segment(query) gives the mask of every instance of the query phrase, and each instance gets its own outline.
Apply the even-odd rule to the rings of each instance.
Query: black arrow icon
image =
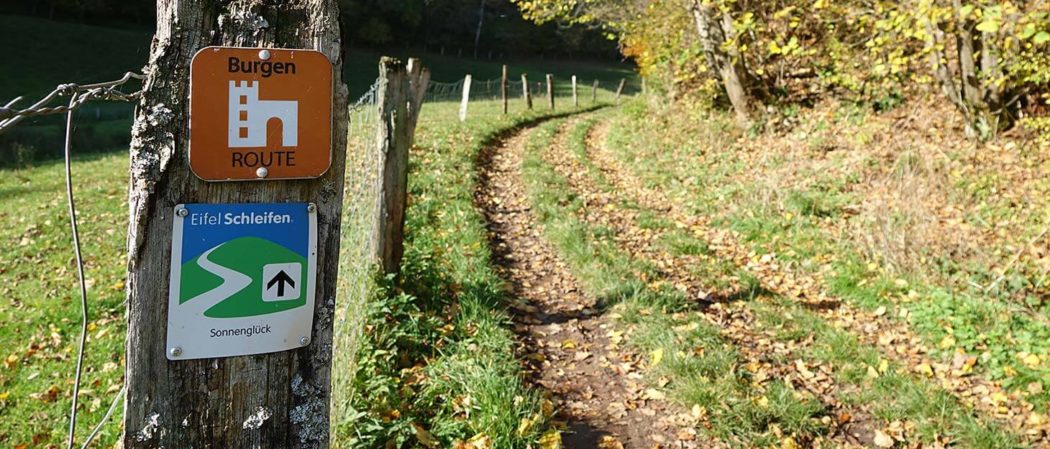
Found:
[[[295,288],[295,282],[285,271],[282,270],[267,283],[267,291],[275,285],[273,284],[277,284],[277,297],[284,297],[285,286],[287,284]]]

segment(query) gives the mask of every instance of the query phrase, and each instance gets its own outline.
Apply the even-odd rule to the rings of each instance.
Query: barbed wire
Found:
[[[127,71],[120,79],[107,82],[83,85],[70,83],[57,86],[54,90],[32,105],[23,109],[16,109],[15,105],[24,98],[20,96],[6,103],[0,110],[0,134],[9,129],[28,117],[62,114],[66,115],[64,147],[64,176],[70,227],[77,271],[81,306],[81,321],[69,419],[69,428],[66,441],[66,449],[74,449],[76,425],[78,416],[79,396],[85,355],[89,318],[89,308],[84,263],[78,226],[76,204],[73,190],[72,167],[72,140],[74,112],[87,102],[99,100],[127,102],[137,100],[141,95],[142,89],[129,93],[125,92],[120,89],[131,80],[145,80],[143,75]],[[120,398],[125,390],[123,386],[115,397],[106,414],[94,428],[85,440],[81,448],[87,448],[95,438],[112,415]],[[51,105],[56,99],[69,96],[67,104]]]
[[[131,72],[127,72],[119,79],[107,82],[83,85],[70,83],[57,86],[53,91],[26,109],[16,109],[14,105],[24,98],[20,96],[13,99],[0,108],[0,134],[27,117],[68,113],[77,109],[87,102],[96,100],[109,101],[120,101],[127,102],[137,100],[141,95],[142,89],[128,94],[119,89],[133,79],[138,80],[145,80],[143,75]],[[71,97],[71,101],[66,105],[47,106],[60,97]]]

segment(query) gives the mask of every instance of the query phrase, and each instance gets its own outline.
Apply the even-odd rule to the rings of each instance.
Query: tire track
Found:
[[[873,312],[862,310],[828,294],[824,289],[823,273],[812,276],[797,271],[778,261],[775,255],[757,255],[740,244],[740,237],[733,232],[712,226],[706,218],[689,215],[681,204],[671,200],[663,191],[649,187],[604,145],[606,129],[599,125],[589,136],[588,156],[613,182],[617,190],[630,193],[633,199],[645,207],[661,211],[687,227],[691,232],[709,243],[711,250],[721,259],[732,262],[757,278],[762,286],[815,312],[829,324],[852,334],[863,344],[877,349],[890,360],[905,366],[908,371],[918,376],[930,378],[963,403],[1000,422],[1006,422],[1012,430],[1024,435],[1033,447],[1050,448],[1050,422],[1019,394],[1008,392],[996,383],[968,373],[976,358],[959,354],[946,363],[930,356],[932,352],[918,335],[904,324],[888,319],[890,314],[905,316],[906,308]]]
[[[675,421],[680,415],[666,413],[670,406],[662,401],[648,399],[639,394],[642,384],[638,357],[616,351],[609,337],[611,326],[592,298],[585,294],[565,265],[546,241],[532,215],[521,173],[524,150],[537,128],[528,128],[488,146],[479,157],[479,187],[476,193],[476,203],[488,222],[490,244],[497,270],[507,282],[513,295],[514,329],[521,341],[520,352],[533,385],[546,391],[557,410],[556,419],[564,420],[563,446],[571,449],[606,448],[698,447],[694,441],[678,441],[676,433],[694,431],[695,422]]]
[[[807,391],[824,405],[822,421],[828,428],[828,434],[804,437],[800,443],[817,447],[830,442],[839,447],[859,447],[870,445],[876,423],[871,414],[842,403],[835,393],[843,389],[833,381],[831,367],[809,362],[800,357],[799,353],[812,343],[812,339],[804,339],[794,344],[786,344],[778,341],[773,331],[759,328],[753,312],[737,299],[746,296],[738,279],[720,291],[709,292],[702,279],[686,268],[717,263],[714,257],[704,254],[672,255],[655,244],[661,233],[638,228],[640,211],[621,207],[620,202],[625,197],[669,218],[680,226],[696,220],[680,215],[670,203],[654,204],[637,200],[644,193],[654,194],[640,183],[628,185],[619,182],[619,175],[602,163],[608,162],[594,154],[607,123],[602,121],[588,132],[584,157],[595,162],[596,166],[588,167],[563,142],[554,145],[545,153],[545,159],[584,200],[587,213],[580,217],[593,225],[615,229],[614,240],[619,248],[633,257],[653,263],[658,269],[657,275],[649,281],[651,285],[669,284],[703,305],[705,318],[720,329],[724,337],[738,348],[743,359],[741,368],[751,372],[753,384],[761,391],[770,381],[785,381],[801,391]],[[593,176],[593,169],[601,170],[610,188],[604,188]]]

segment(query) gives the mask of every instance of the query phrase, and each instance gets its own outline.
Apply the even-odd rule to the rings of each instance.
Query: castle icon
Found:
[[[228,144],[230,148],[261,148],[267,146],[267,122],[274,118],[280,120],[282,127],[282,147],[297,147],[298,135],[298,102],[282,100],[258,100],[258,81],[230,81],[229,83],[229,111]]]

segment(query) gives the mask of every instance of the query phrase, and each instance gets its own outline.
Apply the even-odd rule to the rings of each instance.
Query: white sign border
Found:
[[[232,206],[241,205],[302,204],[306,206],[308,221],[308,246],[306,303],[303,307],[261,316],[237,318],[212,318],[203,316],[203,311],[186,316],[177,312],[179,307],[182,251],[185,217],[178,213],[195,204],[177,204],[173,210],[173,228],[169,278],[166,353],[167,359],[172,361],[241,356],[277,352],[304,347],[311,342],[315,306],[317,242],[317,209],[314,203],[236,203],[218,204],[198,203],[212,206],[221,205]],[[210,337],[210,330],[221,323],[221,329],[243,329],[255,326],[270,326],[270,332],[255,334],[250,337],[239,335]]]

